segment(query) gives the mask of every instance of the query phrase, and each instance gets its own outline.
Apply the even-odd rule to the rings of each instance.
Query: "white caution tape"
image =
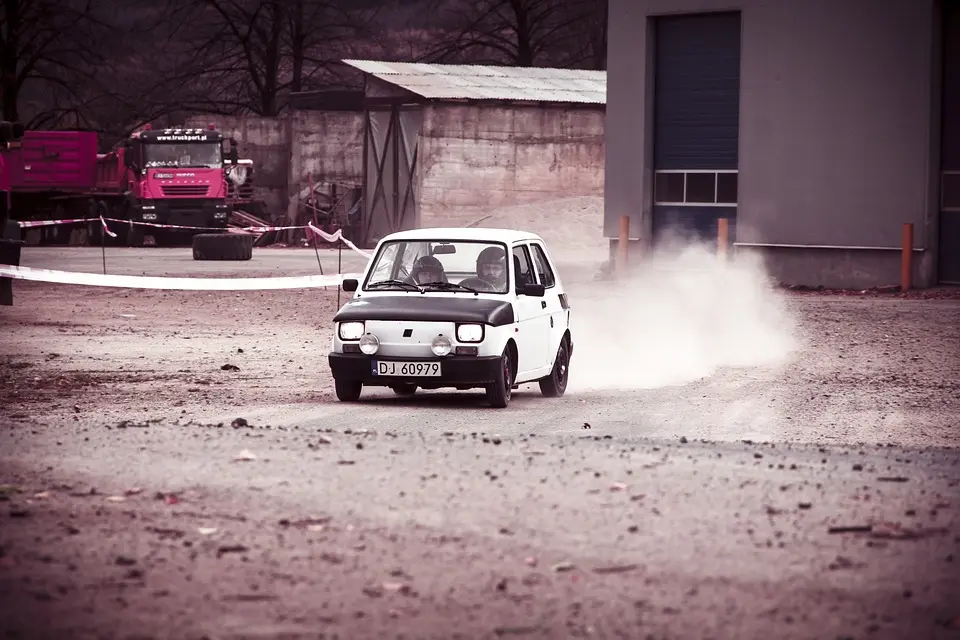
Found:
[[[251,278],[201,278],[113,275],[53,270],[0,264],[0,277],[55,283],[145,289],[217,291],[269,290],[328,287],[341,285],[345,278],[359,278],[361,274],[312,275],[302,276]]]
[[[178,225],[154,223],[110,218],[106,218],[106,220],[123,224],[127,224],[157,228],[181,229],[196,230],[205,230],[225,232],[240,232],[263,233],[270,231],[274,231],[296,229],[301,229],[305,227],[301,226],[261,226],[239,227],[202,227],[186,225]]]
[[[103,230],[106,233],[111,237],[116,238],[118,234],[116,234],[110,230],[103,216],[101,214],[100,219],[102,224]]]
[[[308,222],[307,228],[308,228],[320,237],[328,242],[335,242],[340,240],[352,250],[367,258],[371,258],[372,254],[361,249],[352,242],[344,237],[340,228],[333,234],[329,234],[314,226],[312,222]]]
[[[332,234],[323,231],[309,222],[307,226],[260,226],[238,227],[202,227],[182,225],[175,225],[118,219],[101,216],[97,218],[70,219],[52,220],[22,221],[18,224],[23,228],[50,226],[95,221],[99,219],[104,230],[110,237],[118,237],[107,225],[107,221],[123,224],[170,229],[186,229],[198,231],[216,231],[230,233],[248,233],[261,234],[266,232],[299,229],[308,229],[327,242],[332,243],[341,241],[349,248],[365,258],[371,258],[372,254],[361,249],[351,241],[344,237],[341,228]]]
[[[46,220],[35,220],[19,221],[18,223],[21,228],[28,228],[59,225],[64,224],[70,224],[90,222],[94,222],[98,220],[98,218],[82,218],[80,219],[68,219]]]

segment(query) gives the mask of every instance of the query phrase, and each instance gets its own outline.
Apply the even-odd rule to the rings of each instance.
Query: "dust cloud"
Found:
[[[569,391],[651,389],[695,382],[725,368],[777,366],[789,362],[799,347],[796,322],[780,292],[773,288],[760,260],[752,256],[730,255],[725,261],[718,258],[714,249],[695,244],[674,242],[645,258],[640,264],[633,264],[625,276],[577,286],[570,294],[574,312],[571,321],[575,347],[568,386]]]

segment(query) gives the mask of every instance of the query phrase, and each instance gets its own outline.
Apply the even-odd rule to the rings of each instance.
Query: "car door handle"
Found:
[[[547,306],[547,303],[545,301],[541,300],[541,306],[544,310]]]

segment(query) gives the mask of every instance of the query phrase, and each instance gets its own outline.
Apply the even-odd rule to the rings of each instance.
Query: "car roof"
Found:
[[[543,242],[543,238],[536,234],[529,231],[493,228],[432,227],[415,229],[397,232],[385,236],[381,241],[394,240],[468,240],[497,241],[507,243],[535,240]]]

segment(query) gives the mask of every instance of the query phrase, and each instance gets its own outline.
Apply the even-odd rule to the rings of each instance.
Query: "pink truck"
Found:
[[[226,228],[232,211],[241,194],[250,195],[250,173],[237,158],[235,140],[226,138],[212,125],[207,129],[153,129],[148,124],[108,153],[97,154],[97,133],[80,131],[26,131],[18,148],[5,151],[3,161],[9,176],[9,189],[12,196],[10,216],[19,220],[71,219],[102,216],[109,219],[189,227]],[[158,245],[179,244],[197,233],[188,229],[168,229],[107,221],[109,228],[118,237],[107,241],[135,246],[142,246],[145,234],[152,236]],[[46,242],[66,243],[74,225],[42,227]],[[100,244],[102,237],[102,226],[96,223],[88,226],[91,243]],[[246,184],[236,185],[238,173],[242,174]],[[223,150],[226,142],[230,143],[230,151]]]

